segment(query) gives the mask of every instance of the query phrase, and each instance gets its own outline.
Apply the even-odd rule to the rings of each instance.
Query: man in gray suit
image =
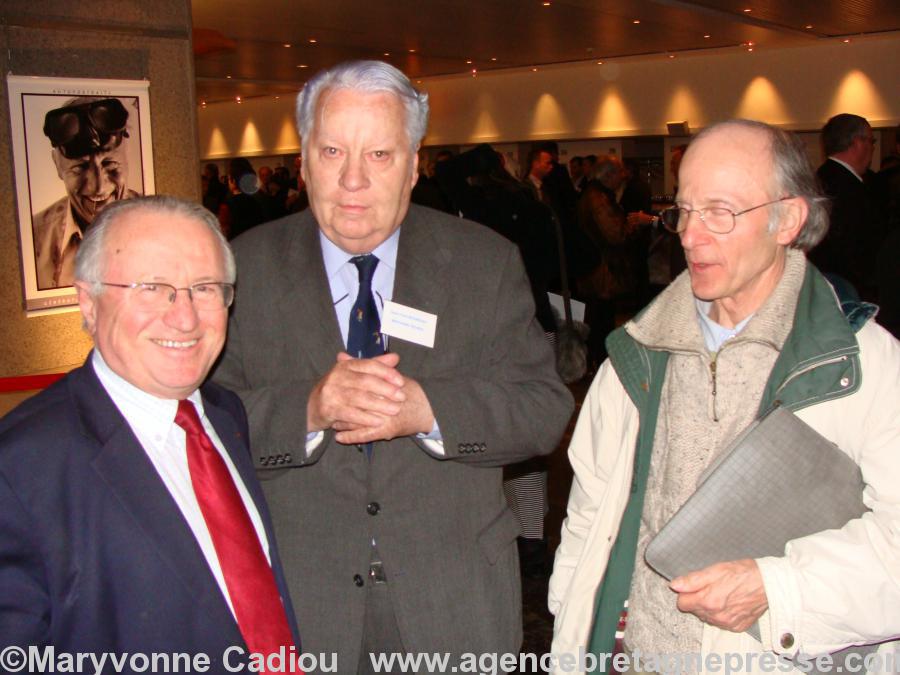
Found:
[[[516,248],[484,227],[409,203],[417,175],[417,151],[427,124],[427,96],[415,90],[401,72],[382,62],[351,62],[316,75],[298,96],[298,122],[303,142],[303,171],[311,209],[255,229],[234,242],[240,277],[226,352],[214,378],[239,392],[249,412],[252,446],[271,508],[306,652],[337,652],[339,672],[373,672],[370,655],[399,652],[491,653],[517,652],[522,638],[520,589],[515,542],[518,527],[501,493],[502,465],[553,451],[572,412],[572,398],[555,373],[551,352],[536,321],[528,283]]]

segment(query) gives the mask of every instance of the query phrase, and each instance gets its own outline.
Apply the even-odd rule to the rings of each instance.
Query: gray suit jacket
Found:
[[[517,524],[501,493],[502,465],[554,450],[572,411],[572,397],[556,375],[550,348],[536,322],[529,286],[516,247],[484,227],[413,204],[401,227],[393,300],[438,315],[434,349],[392,339],[389,348],[400,355],[399,370],[417,380],[427,394],[442,433],[446,457],[437,457],[410,436],[376,444],[371,461],[355,447],[337,444],[331,432],[308,459],[305,452],[307,398],[315,383],[332,367],[343,346],[322,261],[317,225],[310,210],[257,228],[234,242],[240,276],[226,350],[214,378],[240,394],[249,413],[252,447],[273,517],[306,652],[338,652],[338,672],[355,672],[362,636],[366,589],[353,583],[355,575],[366,576],[372,536],[377,539],[404,645],[408,652],[517,652],[521,642],[521,604],[516,549]]]

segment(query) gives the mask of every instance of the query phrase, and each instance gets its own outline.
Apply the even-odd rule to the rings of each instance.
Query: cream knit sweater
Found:
[[[710,353],[705,346],[687,271],[674,281],[636,322],[629,323],[625,330],[646,347],[670,352],[657,425],[638,542],[637,557],[629,601],[629,615],[624,639],[628,649],[657,654],[699,653],[702,627],[700,620],[676,609],[676,594],[668,588],[668,582],[652,570],[643,559],[647,544],[693,493],[700,475],[721,449],[755,419],[765,383],[791,328],[797,299],[806,269],[805,254],[788,248],[783,276],[772,294],[739,334],[725,343],[717,353]]]

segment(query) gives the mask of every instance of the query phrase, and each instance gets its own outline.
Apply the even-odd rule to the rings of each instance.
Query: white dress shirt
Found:
[[[234,610],[211,536],[194,492],[189,469],[186,448],[186,435],[183,429],[174,422],[179,401],[158,398],[139,389],[115,373],[102,358],[98,349],[93,352],[92,365],[101,383],[132,430],[188,524],[233,614]],[[194,404],[204,429],[221,456],[233,480],[252,522],[267,560],[271,563],[267,537],[258,511],[230,457],[205,414],[199,390],[195,390],[188,398]]]

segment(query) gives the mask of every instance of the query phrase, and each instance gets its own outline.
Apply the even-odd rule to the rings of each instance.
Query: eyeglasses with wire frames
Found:
[[[666,209],[660,213],[660,220],[663,226],[669,231],[677,234],[683,232],[687,227],[691,214],[696,213],[709,231],[718,234],[728,234],[735,229],[737,217],[758,209],[793,198],[792,194],[778,199],[770,201],[735,212],[725,207],[709,207],[701,209],[690,209],[676,205]]]
[[[158,282],[138,282],[127,284],[100,282],[103,286],[130,289],[132,299],[141,309],[151,311],[165,311],[175,302],[178,291],[186,290],[195,310],[202,311],[220,310],[230,307],[234,298],[234,285],[226,282],[199,282],[187,287],[177,288],[170,284]]]

